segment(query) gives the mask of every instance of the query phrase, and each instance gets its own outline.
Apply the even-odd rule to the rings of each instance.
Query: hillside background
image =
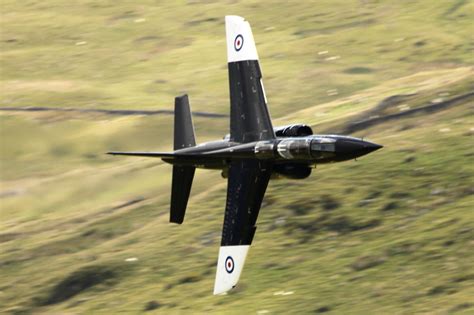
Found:
[[[473,38],[474,2],[469,0],[411,1],[341,0],[299,1],[128,1],[2,0],[0,8],[0,312],[8,314],[154,314],[472,314],[474,310],[474,121]],[[218,172],[197,170],[184,225],[168,224],[171,167],[157,159],[110,157],[103,153],[110,150],[171,150],[174,96],[188,92],[193,110],[198,143],[221,137],[228,132],[229,109],[224,15],[241,15],[251,22],[260,58],[270,110],[275,126],[301,122],[311,124],[315,132],[349,133],[384,145],[384,149],[355,161],[317,167],[310,178],[303,181],[271,181],[258,221],[258,230],[238,287],[226,296],[212,296],[212,292],[225,203],[226,182]]]

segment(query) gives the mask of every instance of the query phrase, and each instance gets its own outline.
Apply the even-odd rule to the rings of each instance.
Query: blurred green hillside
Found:
[[[110,314],[118,313],[195,314],[470,314],[474,313],[474,158],[473,1],[283,1],[139,1],[5,1],[1,2],[0,39],[0,312],[10,314]],[[317,132],[348,132],[384,145],[384,149],[356,161],[318,167],[305,181],[271,181],[258,221],[258,230],[238,287],[226,296],[212,296],[212,291],[225,202],[226,182],[217,171],[197,171],[184,225],[168,224],[171,166],[154,159],[109,157],[102,153],[111,150],[171,150],[173,115],[124,115],[82,111],[96,109],[171,110],[174,96],[188,92],[193,111],[227,114],[229,109],[224,20],[226,14],[242,15],[251,23],[259,53],[269,105],[275,126],[306,121]],[[199,143],[224,136],[228,128],[228,118],[197,116],[195,126]],[[30,107],[48,107],[49,111],[24,111]]]

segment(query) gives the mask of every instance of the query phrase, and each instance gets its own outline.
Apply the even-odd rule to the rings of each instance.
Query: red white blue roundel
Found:
[[[243,36],[239,34],[239,35],[236,36],[234,42],[234,48],[236,51],[240,51],[243,45],[244,41],[244,40]]]
[[[232,257],[230,256],[228,256],[225,261],[225,268],[228,273],[232,273],[234,269],[234,261]]]

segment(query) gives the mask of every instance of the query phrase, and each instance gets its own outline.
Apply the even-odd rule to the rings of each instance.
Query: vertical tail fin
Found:
[[[193,124],[188,97],[185,93],[185,95],[179,96],[175,98],[175,109],[174,132],[174,150],[195,146],[196,145],[194,133],[194,128]]]
[[[195,171],[195,167],[191,166],[186,166],[174,165],[173,168],[172,187],[170,209],[170,222],[181,224],[184,220],[185,213],[190,193]],[[196,145],[194,133],[194,129],[192,119],[188,97],[186,94],[175,98],[175,109],[174,132],[174,150],[184,149],[182,148],[192,147]]]
[[[183,223],[186,209],[189,197],[194,175],[195,171],[195,167],[191,166],[181,166],[175,165],[173,167],[172,188],[170,210],[170,222],[179,224]]]

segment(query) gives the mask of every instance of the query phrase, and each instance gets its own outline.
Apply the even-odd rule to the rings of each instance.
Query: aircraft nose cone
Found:
[[[339,139],[336,144],[336,151],[339,153],[348,154],[352,154],[364,149],[364,146],[362,141],[354,140],[350,139]]]
[[[369,152],[366,153],[369,153],[377,150],[383,148],[383,146],[381,145],[369,142],[363,141],[364,143],[364,149]]]
[[[349,158],[353,158],[362,156],[370,153],[379,149],[383,147],[383,146],[368,141],[351,139],[339,139],[336,144],[336,152]]]

